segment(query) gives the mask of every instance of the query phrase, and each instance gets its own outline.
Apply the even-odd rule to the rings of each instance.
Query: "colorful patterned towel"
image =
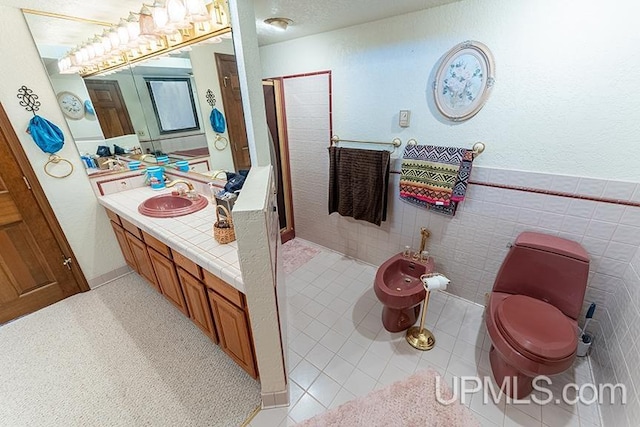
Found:
[[[459,202],[464,199],[465,194],[472,167],[473,155],[472,150],[463,150],[464,152],[452,191],[449,204],[434,204],[418,198],[402,194],[402,183],[404,175],[404,160],[403,163],[403,175],[401,175],[401,199],[412,204],[428,209],[435,212],[450,216],[455,216]],[[405,150],[405,160],[407,155],[407,150]]]
[[[403,158],[400,185],[400,191],[401,197],[409,197],[433,204],[448,206],[451,201],[462,161],[467,150],[462,148],[430,146],[426,145],[406,146]]]

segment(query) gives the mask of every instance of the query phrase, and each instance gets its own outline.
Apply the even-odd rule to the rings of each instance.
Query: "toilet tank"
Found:
[[[570,318],[577,319],[582,306],[588,278],[589,266],[589,255],[581,245],[573,241],[540,233],[528,232],[523,232],[518,237],[505,258],[498,273],[493,289],[494,292],[526,295],[546,302],[555,306]]]

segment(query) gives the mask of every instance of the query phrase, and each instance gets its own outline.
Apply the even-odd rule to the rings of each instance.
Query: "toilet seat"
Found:
[[[575,353],[577,346],[577,332],[568,318],[557,308],[543,301],[523,295],[512,295],[501,300],[496,308],[495,324],[507,342],[520,353],[534,360],[560,360],[571,356]]]

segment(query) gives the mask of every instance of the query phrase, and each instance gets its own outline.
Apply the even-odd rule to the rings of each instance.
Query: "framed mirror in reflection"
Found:
[[[198,39],[198,42],[159,57],[131,60],[118,69],[96,72],[85,78],[76,73],[61,73],[57,62],[76,46],[105,29],[96,21],[86,22],[80,18],[43,15],[33,11],[25,11],[26,18],[56,94],[74,93],[82,104],[82,111],[66,121],[89,174],[101,174],[126,170],[130,161],[142,160],[142,168],[146,164],[155,164],[157,156],[168,155],[170,167],[178,161],[188,160],[190,171],[202,173],[248,169],[250,165],[241,96],[237,84],[237,74],[230,27],[215,37]],[[210,123],[212,105],[207,102],[206,91],[211,91],[215,100],[215,107],[225,118],[228,125],[224,132],[215,132]],[[224,67],[220,67],[221,57],[226,61]],[[232,67],[227,64],[231,57]]]
[[[199,129],[199,125],[195,105],[193,92],[189,78],[167,78],[145,77],[146,86],[150,94],[156,120],[159,126],[160,134],[164,134],[197,130]]]

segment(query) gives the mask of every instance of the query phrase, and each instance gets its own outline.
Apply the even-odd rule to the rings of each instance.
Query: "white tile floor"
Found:
[[[381,318],[382,307],[374,294],[372,286],[376,268],[323,248],[321,253],[287,277],[288,368],[290,383],[290,407],[261,410],[248,426],[255,427],[289,426],[340,405],[347,401],[404,378],[421,369],[434,368],[451,384],[454,376],[490,376],[489,355],[490,343],[484,324],[483,307],[442,292],[432,293],[425,324],[436,336],[436,348],[426,352],[415,350],[405,340],[404,333],[389,333],[382,327]],[[597,405],[511,404],[502,399],[498,405],[484,404],[481,392],[466,396],[466,403],[483,426],[574,426],[591,427],[601,425]],[[573,368],[554,380],[554,389],[567,382],[582,384],[592,381],[588,359],[579,358]]]

